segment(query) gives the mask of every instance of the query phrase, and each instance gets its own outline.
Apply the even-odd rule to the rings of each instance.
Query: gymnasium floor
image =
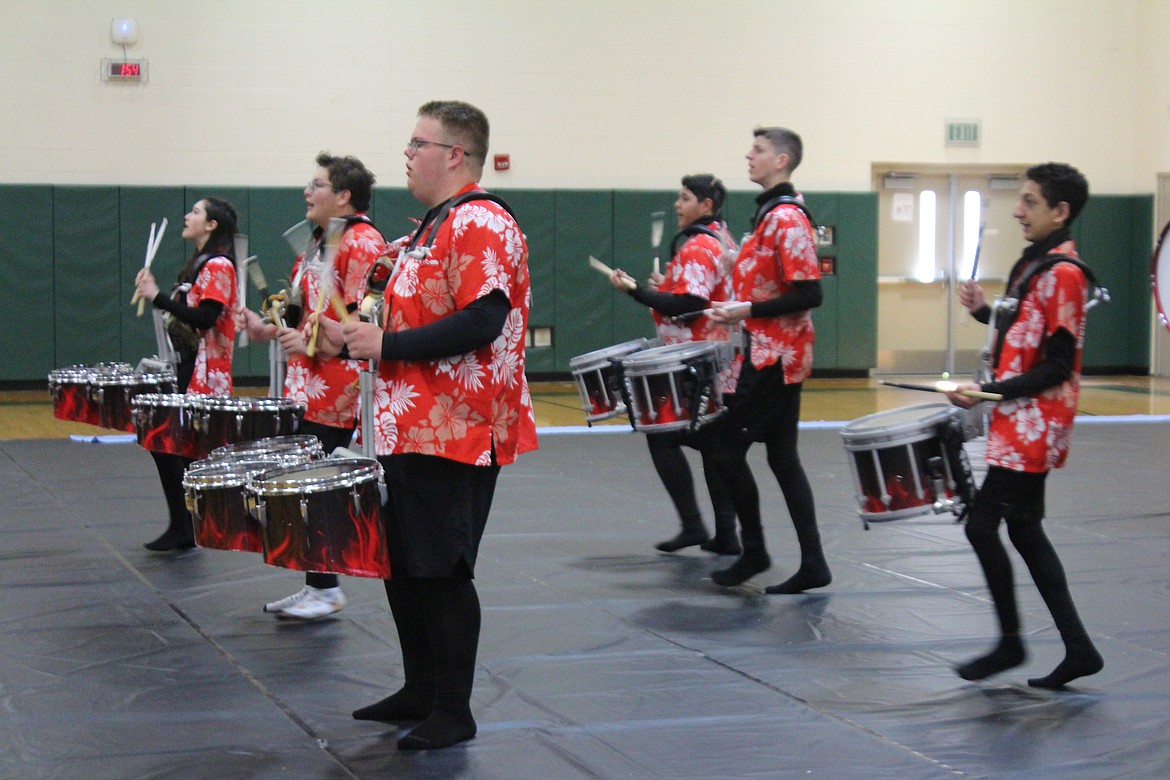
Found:
[[[801,597],[766,596],[761,588],[790,575],[797,561],[792,529],[758,447],[751,455],[764,499],[772,569],[739,588],[720,589],[708,577],[730,560],[690,551],[665,556],[652,548],[676,526],[640,436],[619,423],[585,430],[575,391],[567,383],[534,387],[542,447],[503,472],[476,575],[484,616],[473,707],[481,731],[469,744],[431,753],[399,754],[395,727],[352,721],[349,712],[398,688],[401,658],[380,581],[342,578],[351,605],[334,618],[312,624],[282,623],[259,611],[263,602],[299,588],[301,575],[264,565],[255,554],[198,550],[172,556],[147,553],[140,544],[162,529],[163,504],[150,457],[134,443],[92,443],[96,428],[53,420],[43,392],[0,393],[0,749],[0,777],[23,778],[789,778],[1162,778],[1170,776],[1170,594],[1166,582],[1170,529],[1165,461],[1170,439],[1170,379],[1093,377],[1087,379],[1069,465],[1050,477],[1047,528],[1067,567],[1074,598],[1107,663],[1104,671],[1058,693],[1028,689],[1023,680],[1049,671],[1061,658],[1061,644],[1044,607],[1014,554],[1030,658],[1024,666],[981,684],[964,683],[950,666],[987,649],[996,628],[975,558],[949,514],[861,527],[839,429],[844,422],[874,411],[936,401],[941,397],[880,387],[871,380],[812,380],[805,389],[801,453],[813,487],[834,584]]]

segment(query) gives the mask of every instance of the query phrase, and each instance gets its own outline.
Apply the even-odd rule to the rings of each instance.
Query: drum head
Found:
[[[196,407],[202,404],[203,396],[179,393],[142,393],[133,397],[130,401],[131,406],[136,408],[141,407],[164,408]]]
[[[339,458],[329,459],[271,470],[257,476],[253,482],[253,488],[259,495],[277,495],[300,494],[328,491],[340,487],[348,487],[381,475],[381,466],[375,458]]]
[[[209,396],[204,404],[209,411],[244,412],[263,412],[294,408],[297,404],[289,399],[270,397],[229,396]]]
[[[1161,233],[1152,261],[1151,275],[1154,297],[1162,323],[1170,329],[1170,222]]]
[[[651,342],[645,338],[639,338],[577,356],[570,359],[569,364],[570,370],[585,368],[608,364],[611,358],[615,358],[644,350],[648,348]]]
[[[929,431],[957,412],[958,408],[948,404],[937,403],[918,405],[880,412],[864,416],[851,422],[842,429],[841,433],[847,443],[859,443],[867,441],[878,441],[899,438],[921,431]]]
[[[193,463],[184,474],[183,483],[184,488],[207,488],[242,487],[250,477],[285,466],[284,462],[274,459],[262,459],[258,458],[254,460],[222,462],[204,460]]]
[[[320,442],[315,436],[307,435],[290,435],[270,437],[226,445],[218,447],[211,452],[211,458],[226,459],[231,459],[259,452],[281,453],[303,451],[311,452],[315,456],[324,454]]]
[[[715,345],[707,342],[686,342],[647,349],[622,360],[622,366],[629,374],[642,374],[673,366],[682,366],[685,361],[708,354],[713,354],[715,350]]]

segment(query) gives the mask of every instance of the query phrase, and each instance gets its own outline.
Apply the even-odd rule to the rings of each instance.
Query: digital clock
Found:
[[[147,70],[147,60],[118,60],[106,58],[102,60],[101,77],[103,81],[124,82],[142,82],[146,80]]]

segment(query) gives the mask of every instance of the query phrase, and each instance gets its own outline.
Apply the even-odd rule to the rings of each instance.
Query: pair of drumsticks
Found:
[[[161,222],[161,227],[157,227],[156,223],[151,223],[144,263],[144,270],[149,270],[156,254],[168,224],[168,220],[165,216]],[[144,313],[145,299],[141,297],[136,290],[131,300],[131,305],[137,304],[137,316],[141,317]]]

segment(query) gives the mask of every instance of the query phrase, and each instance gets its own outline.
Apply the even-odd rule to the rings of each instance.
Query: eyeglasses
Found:
[[[457,145],[446,144],[438,142],[424,140],[416,138],[411,138],[407,145],[407,149],[412,153],[416,153],[421,149],[427,146],[437,146],[449,149],[457,147]]]
[[[324,188],[328,188],[332,189],[332,186],[330,182],[321,181],[316,179],[308,181],[306,188],[311,192]]]

